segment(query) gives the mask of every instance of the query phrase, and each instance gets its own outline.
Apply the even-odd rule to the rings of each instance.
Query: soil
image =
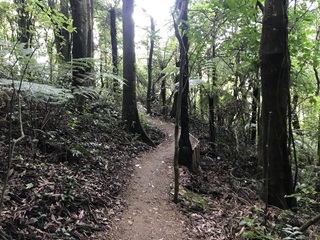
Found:
[[[256,239],[264,239],[265,229],[277,235],[272,224],[276,222],[280,232],[286,222],[279,222],[281,210],[269,207],[267,216],[264,212],[264,203],[257,194],[261,184],[254,175],[258,159],[254,158],[255,146],[248,147],[241,138],[236,136],[230,130],[218,129],[216,152],[212,152],[209,145],[207,126],[201,121],[191,121],[191,132],[200,140],[201,172],[194,175],[180,167],[180,181],[179,204],[173,204],[172,188],[173,180],[174,129],[173,124],[148,116],[150,124],[143,122],[150,138],[159,146],[152,148],[139,140],[138,136],[123,131],[119,113],[109,106],[99,105],[84,114],[66,110],[60,106],[50,106],[28,102],[29,109],[23,109],[26,137],[18,143],[13,155],[9,181],[0,216],[0,240],[46,240],[57,239],[80,240],[84,239],[101,240],[185,240],[192,239],[215,240],[244,239],[244,234],[255,234]],[[7,170],[9,133],[7,110],[0,108],[0,125],[2,141],[0,145],[0,190],[2,188]],[[319,223],[309,228],[307,232],[308,239],[315,239],[319,234]],[[12,121],[12,138],[17,139],[20,135],[20,126],[18,121]],[[296,222],[289,223],[293,226],[299,226],[309,218],[310,214]],[[284,218],[297,220],[296,214],[287,212]],[[18,116],[17,105],[12,116]],[[42,131],[33,131],[42,125]],[[282,233],[279,239],[288,236]],[[32,109],[37,115],[29,114]],[[263,226],[266,219],[270,224]]]
[[[186,217],[180,213],[176,205],[172,202],[173,198],[171,192],[173,181],[173,169],[172,165],[174,150],[173,124],[165,122],[152,118],[151,123],[165,133],[166,137],[164,141],[154,149],[142,155],[134,161],[134,169],[131,175],[132,177],[128,185],[126,190],[122,195],[126,202],[127,208],[122,214],[115,217],[112,225],[112,229],[108,236],[104,237],[100,233],[100,239],[115,240],[139,240],[144,239],[153,240],[182,240],[193,239],[190,235]]]

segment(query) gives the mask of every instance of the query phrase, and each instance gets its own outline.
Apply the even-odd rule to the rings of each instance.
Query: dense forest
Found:
[[[0,240],[19,239],[118,239],[108,234],[115,231],[117,219],[131,204],[124,194],[136,180],[129,182],[141,167],[136,161],[143,153],[161,163],[164,155],[150,155],[157,149],[172,154],[168,175],[158,174],[157,178],[168,178],[171,182],[166,184],[168,200],[185,220],[182,226],[189,239],[320,239],[320,18],[320,0],[175,0],[163,15],[168,18],[159,20],[143,5],[154,0],[0,0],[0,128]],[[144,174],[146,178],[157,174],[157,169]],[[172,148],[166,145],[169,136],[173,137]],[[144,22],[142,27],[135,20]]]

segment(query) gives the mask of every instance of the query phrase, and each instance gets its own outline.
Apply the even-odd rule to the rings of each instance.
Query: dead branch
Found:
[[[320,214],[319,214],[313,218],[302,225],[299,230],[302,232],[303,232],[309,228],[311,226],[320,220]]]

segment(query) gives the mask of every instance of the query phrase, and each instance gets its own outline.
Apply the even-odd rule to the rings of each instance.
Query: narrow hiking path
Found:
[[[161,129],[166,135],[165,141],[149,152],[144,154],[134,161],[134,170],[129,185],[123,195],[128,208],[120,215],[116,216],[114,220],[111,233],[107,238],[109,240],[181,240],[193,239],[188,237],[187,232],[186,218],[178,211],[176,206],[172,201],[172,196],[170,193],[170,186],[173,182],[173,170],[172,165],[174,149],[173,125],[154,118],[150,118],[151,123]]]

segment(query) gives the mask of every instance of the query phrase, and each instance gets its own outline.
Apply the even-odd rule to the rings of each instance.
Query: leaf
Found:
[[[26,185],[26,189],[30,189],[34,187],[34,184],[33,183],[29,183],[27,184]]]

